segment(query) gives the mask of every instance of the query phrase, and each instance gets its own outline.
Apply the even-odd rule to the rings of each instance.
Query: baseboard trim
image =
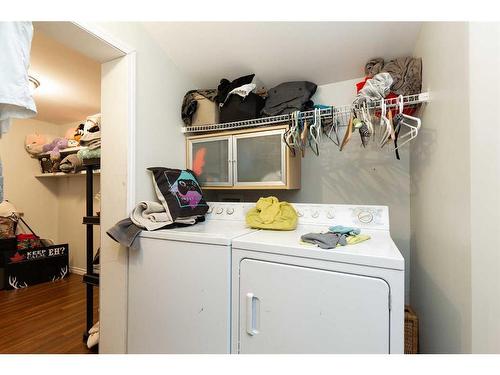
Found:
[[[80,275],[84,275],[85,273],[85,269],[77,267],[70,267],[70,272],[74,274]]]

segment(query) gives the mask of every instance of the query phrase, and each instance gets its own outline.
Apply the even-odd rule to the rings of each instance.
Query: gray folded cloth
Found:
[[[133,243],[137,236],[141,233],[142,229],[133,223],[129,217],[118,222],[111,228],[106,232],[113,240],[117,242],[126,247],[133,247]]]
[[[323,249],[330,249],[334,248],[339,244],[343,246],[347,245],[346,235],[341,234],[328,232],[326,233],[308,233],[301,236],[301,240],[308,243],[314,244],[318,246]]]
[[[60,164],[59,167],[60,170],[66,173],[71,173],[69,172],[75,173],[83,169],[83,163],[81,159],[79,158],[77,154],[70,154],[63,159]]]

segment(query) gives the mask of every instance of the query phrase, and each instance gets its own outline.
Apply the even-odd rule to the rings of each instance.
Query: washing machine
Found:
[[[153,231],[144,231],[139,235],[137,250],[130,250],[129,257],[128,334],[128,353],[230,353],[231,242],[234,238],[256,231],[246,227],[244,220],[246,211],[255,205],[250,203],[229,203],[209,202],[209,208],[205,222],[186,227]]]
[[[392,239],[390,233],[388,207],[382,206],[327,205],[294,204],[299,217],[297,229],[293,231],[262,230],[234,238],[232,242],[232,353],[254,353],[271,354],[280,353],[381,353],[404,353],[404,259]],[[362,243],[326,250],[300,241],[301,235],[312,232],[323,232],[333,225],[360,227],[362,234],[370,235],[370,239]]]

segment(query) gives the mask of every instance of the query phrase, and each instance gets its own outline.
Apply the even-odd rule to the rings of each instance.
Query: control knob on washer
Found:
[[[373,214],[367,211],[363,211],[359,213],[358,216],[359,221],[363,223],[368,223],[372,222],[373,218]]]

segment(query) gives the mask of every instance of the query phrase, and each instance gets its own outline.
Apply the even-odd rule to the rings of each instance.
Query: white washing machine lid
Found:
[[[232,239],[256,231],[255,229],[248,228],[243,221],[212,220],[207,220],[204,222],[198,223],[194,225],[169,229],[165,229],[153,231],[145,231],[141,232],[140,237],[179,241],[221,245],[231,245]]]
[[[299,225],[295,231],[281,231],[263,230],[255,232],[236,238],[232,242],[232,248],[300,257],[325,260],[360,265],[400,270],[404,270],[404,259],[394,243],[388,231],[382,230],[363,230],[362,233],[370,235],[371,239],[358,244],[339,247],[333,249],[325,250],[311,244],[304,244],[300,242],[301,235],[312,232],[326,232],[329,228],[325,226],[309,225]]]

